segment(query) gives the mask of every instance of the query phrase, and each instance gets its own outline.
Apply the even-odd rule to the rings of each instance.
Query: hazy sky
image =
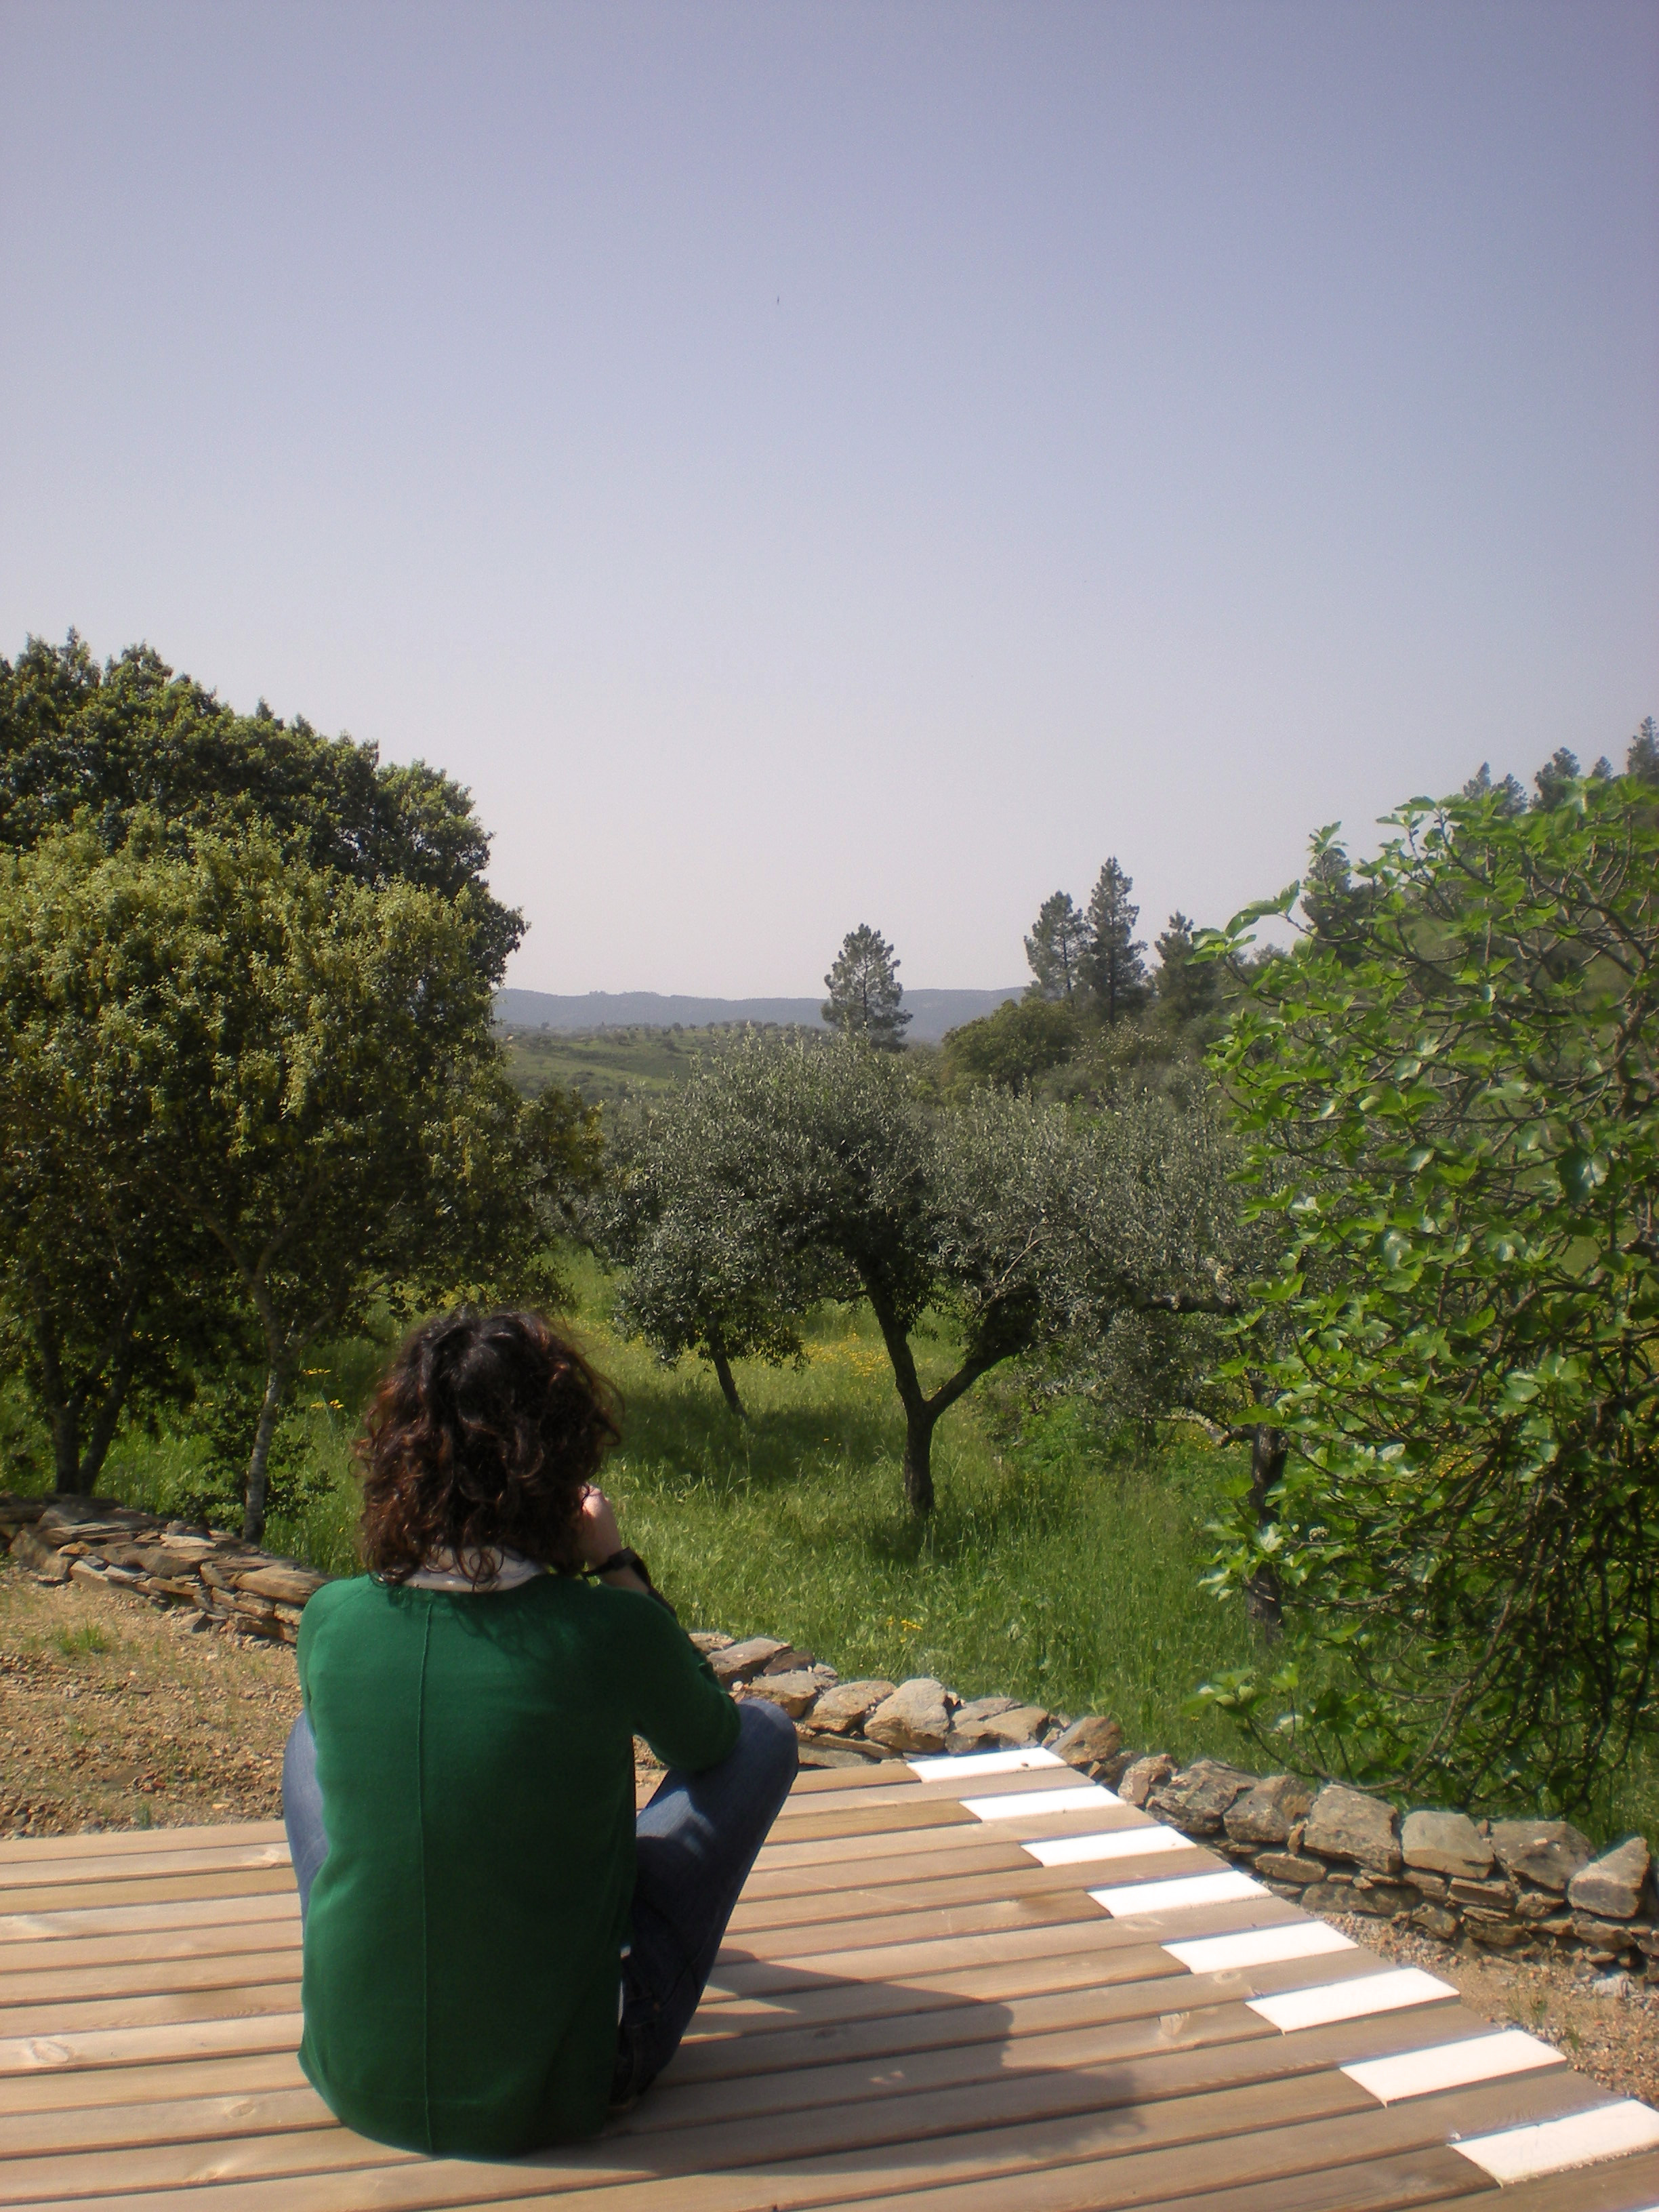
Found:
[[[548,990],[814,991],[844,930],[868,919],[896,941],[911,985],[1004,984],[1024,973],[1021,935],[1048,890],[1085,891],[1109,852],[1133,875],[1149,937],[1175,905],[1212,921],[1296,874],[1308,831],[1340,817],[1361,845],[1393,802],[1457,785],[1485,758],[1527,775],[1559,744],[1616,756],[1659,697],[1659,6],[1570,4],[204,4],[0,1],[0,653],[76,625],[100,656],[140,637],[243,708],[257,698],[459,775],[495,835],[494,883],[532,922],[510,980]]]

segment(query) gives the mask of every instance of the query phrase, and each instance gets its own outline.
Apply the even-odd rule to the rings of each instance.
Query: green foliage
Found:
[[[1266,1528],[1237,1500],[1216,1580],[1235,1591],[1265,1567],[1280,1579],[1289,1627],[1286,1667],[1272,1684],[1252,1675],[1215,1686],[1215,1695],[1260,1729],[1285,1705],[1301,1758],[1448,1801],[1579,1805],[1647,1723],[1659,1620],[1659,811],[1646,785],[1598,776],[1571,779],[1548,804],[1516,814],[1503,788],[1402,810],[1379,860],[1365,865],[1340,942],[1316,928],[1293,957],[1260,967],[1217,1063],[1249,1145],[1246,1181],[1281,1256],[1261,1283],[1234,1371],[1256,1372],[1291,1452]],[[1236,921],[1224,943],[1242,945],[1254,913]]]
[[[793,1351],[800,1316],[816,1302],[867,1300],[880,1328],[907,1422],[903,1481],[914,1510],[932,1510],[931,1439],[939,1418],[983,1376],[1006,1361],[1066,1344],[1073,1368],[1086,1368],[1121,1310],[1168,1310],[1220,1297],[1231,1222],[1223,1149],[1212,1123],[1153,1098],[1085,1128],[1060,1109],[983,1090],[943,1115],[930,1110],[899,1062],[853,1043],[775,1045],[755,1039],[723,1057],[618,1139],[617,1159],[629,1164],[608,1218],[609,1247],[631,1267],[621,1309],[665,1354],[731,1344],[738,1334],[775,1358]],[[921,1383],[912,1337],[928,1309],[948,1315],[963,1346],[960,1365],[930,1391]]]
[[[824,981],[830,994],[821,1011],[824,1022],[842,1036],[858,1040],[878,1050],[895,1053],[904,1049],[903,1030],[913,1018],[902,1006],[902,988],[896,980],[896,969],[902,963],[893,957],[893,946],[866,924],[848,933]]]
[[[1195,927],[1191,919],[1177,910],[1157,940],[1158,960],[1152,984],[1158,1019],[1162,1025],[1200,1045],[1211,1042],[1219,1028],[1222,1013],[1222,973],[1215,962],[1195,957]]]
[[[1097,1016],[1109,1025],[1139,1010],[1149,994],[1144,962],[1145,945],[1133,939],[1139,909],[1129,901],[1133,882],[1110,857],[1102,867],[1089,902],[1086,915],[1089,941],[1079,963],[1080,977]]]
[[[0,895],[0,951],[33,1026],[21,1039],[81,1112],[89,1207],[117,1208],[146,1251],[178,1246],[236,1287],[260,1338],[265,1382],[248,1469],[246,1534],[258,1535],[271,1448],[286,1392],[307,1344],[358,1325],[386,1297],[434,1300],[520,1272],[533,1289],[547,1287],[537,1255],[558,1219],[549,1200],[598,1140],[591,1115],[562,1093],[522,1105],[507,1081],[489,1030],[489,985],[477,967],[472,919],[457,902],[399,880],[370,886],[307,866],[264,831],[197,837],[184,856],[142,815],[112,854],[84,832],[57,833],[8,862]]]
[[[1001,1089],[1019,1096],[1033,1091],[1045,1073],[1073,1059],[1078,1046],[1079,1022],[1070,1003],[1035,996],[1021,1001],[1006,1001],[992,1013],[947,1032],[942,1045],[946,1089],[955,1094],[979,1088]]]
[[[125,1410],[151,1412],[189,1392],[191,1356],[204,1356],[219,1330],[214,1310],[225,1288],[224,1267],[198,1226],[149,1192],[129,1138],[148,1108],[143,1073],[133,1066],[120,1025],[104,1019],[97,1002],[128,925],[125,899],[119,895],[88,943],[76,896],[105,858],[93,838],[58,833],[37,853],[0,857],[0,1360],[18,1378],[50,1437],[57,1487],[89,1494]]]
[[[106,1655],[112,1649],[111,1639],[95,1623],[84,1622],[62,1627],[56,1631],[52,1640],[59,1652],[67,1658]]]
[[[261,702],[253,715],[238,715],[189,677],[176,676],[148,646],[131,647],[100,669],[74,631],[61,648],[32,637],[14,665],[0,659],[0,844],[23,850],[78,818],[112,852],[124,842],[136,815],[150,814],[179,851],[197,832],[263,827],[291,858],[367,885],[407,882],[455,903],[468,919],[474,958],[483,976],[497,981],[522,932],[521,918],[492,899],[483,878],[489,846],[464,789],[424,763],[381,766],[374,746],[321,737],[302,718],[286,724]]]
[[[1082,988],[1081,966],[1093,942],[1088,917],[1078,909],[1069,893],[1059,890],[1045,900],[1024,945],[1034,981],[1030,988],[1031,996],[1052,1002],[1070,1003]]]

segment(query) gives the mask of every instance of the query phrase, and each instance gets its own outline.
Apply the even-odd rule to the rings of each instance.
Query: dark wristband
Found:
[[[581,1572],[584,1578],[598,1578],[617,1571],[630,1570],[644,1583],[647,1594],[674,1616],[674,1609],[653,1583],[648,1568],[641,1555],[629,1547],[622,1547],[599,1565],[582,1568]]]

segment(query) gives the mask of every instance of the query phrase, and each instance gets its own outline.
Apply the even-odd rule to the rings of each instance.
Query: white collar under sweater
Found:
[[[407,1577],[405,1586],[470,1594],[487,1594],[509,1590],[545,1572],[541,1564],[509,1550],[485,1553],[483,1562],[488,1571],[475,1580],[468,1570],[478,1565],[478,1554],[465,1553],[459,1563],[450,1551],[437,1552],[422,1568]]]

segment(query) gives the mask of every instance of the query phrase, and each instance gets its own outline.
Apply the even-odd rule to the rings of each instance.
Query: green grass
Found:
[[[1111,1712],[1134,1747],[1266,1764],[1220,1716],[1189,1719],[1182,1708],[1198,1681],[1258,1656],[1255,1635],[1237,1606],[1219,1606],[1198,1587],[1212,1543],[1204,1531],[1243,1455],[1183,1443],[1136,1456],[1108,1451],[1075,1403],[1016,1423],[1012,1398],[981,1387],[944,1418],[934,1443],[939,1510],[921,1528],[903,1507],[898,1473],[903,1431],[885,1358],[868,1311],[826,1309],[809,1328],[800,1368],[738,1364],[750,1422],[732,1418],[708,1369],[690,1360],[670,1370],[612,1327],[612,1285],[590,1261],[571,1267],[580,1301],[574,1325],[624,1397],[624,1443],[605,1474],[624,1528],[690,1626],[789,1638],[847,1676],[936,1674],[960,1694],[1012,1693],[1069,1713]],[[391,1346],[361,1339],[319,1351],[308,1364],[295,1416],[303,1445],[301,1495],[269,1525],[266,1543],[333,1573],[354,1572],[356,1502],[349,1449],[361,1410]],[[165,1516],[200,1478],[205,1446],[198,1437],[124,1437],[100,1488]],[[1600,1838],[1659,1831],[1659,1759],[1646,1742],[1607,1784],[1584,1823]],[[943,1329],[923,1328],[917,1356],[927,1382],[946,1372],[953,1349]],[[11,1468],[13,1487],[48,1488],[44,1469],[25,1480]]]
[[[66,1658],[106,1655],[112,1647],[111,1638],[94,1623],[82,1623],[58,1629],[52,1640],[58,1651]]]
[[[729,1044],[735,1031],[732,1026],[684,1029],[641,1025],[578,1032],[516,1029],[503,1031],[510,1076],[521,1092],[535,1096],[550,1084],[576,1085],[589,1104],[612,1102],[626,1095],[657,1095],[672,1090],[689,1078],[706,1057]]]
[[[625,1441],[605,1477],[633,1542],[690,1625],[788,1637],[851,1675],[935,1674],[963,1695],[1015,1693],[1066,1711],[1110,1711],[1133,1742],[1188,1754],[1237,1747],[1227,1723],[1184,1719],[1181,1704],[1203,1674],[1249,1656],[1252,1632],[1236,1609],[1219,1607],[1196,1587],[1211,1543],[1203,1530],[1235,1459],[1185,1447],[1127,1462],[1104,1454],[1074,1408],[1060,1408],[1006,1449],[994,1441],[988,1402],[970,1396],[945,1418],[933,1447],[939,1508],[924,1530],[904,1508],[898,1476],[903,1431],[885,1358],[869,1314],[828,1310],[808,1335],[804,1368],[738,1367],[750,1423],[732,1419],[708,1370],[689,1360],[671,1371],[612,1330],[605,1284],[591,1271],[581,1274],[583,1335],[626,1401]],[[945,1372],[952,1348],[941,1334],[919,1346],[925,1381]]]

